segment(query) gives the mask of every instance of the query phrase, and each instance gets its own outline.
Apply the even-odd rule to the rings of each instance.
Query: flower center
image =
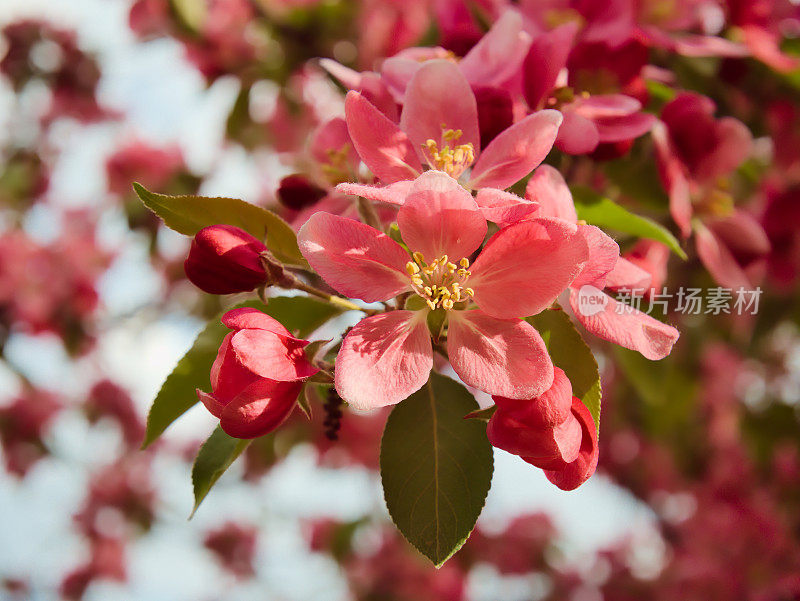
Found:
[[[434,310],[440,306],[446,310],[453,309],[455,303],[465,301],[474,295],[473,289],[464,286],[471,273],[468,269],[470,263],[466,258],[462,258],[457,265],[449,261],[448,256],[444,255],[428,264],[421,253],[415,252],[412,260],[406,264],[406,269],[411,277],[412,287],[416,293],[425,300],[430,309]]]
[[[447,129],[442,123],[442,135],[439,143],[432,139],[428,139],[422,147],[427,150],[428,161],[431,167],[444,172],[452,177],[456,178],[471,165],[475,158],[474,148],[472,143],[458,145],[456,143],[463,134],[462,130]]]

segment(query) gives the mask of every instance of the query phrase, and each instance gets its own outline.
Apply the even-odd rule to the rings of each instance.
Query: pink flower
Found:
[[[212,394],[197,390],[198,396],[209,411],[220,420],[221,428],[231,436],[239,438],[253,438],[261,436],[280,426],[293,409],[304,380],[319,371],[307,359],[303,349],[309,342],[294,337],[275,319],[254,309],[242,308],[229,311],[222,317],[222,323],[232,330],[224,339],[211,369]]]
[[[496,135],[485,148],[481,148],[482,134],[478,119],[478,108],[475,95],[463,75],[451,61],[431,59],[418,69],[408,85],[399,127],[381,113],[359,93],[349,91],[345,104],[346,118],[351,138],[361,158],[377,177],[389,185],[378,187],[356,184],[339,184],[337,191],[395,204],[402,204],[410,186],[410,181],[421,173],[424,165],[465,181],[464,186],[479,189],[477,201],[487,219],[503,224],[510,218],[505,211],[512,205],[517,217],[535,211],[536,205],[501,191],[527,175],[544,160],[552,147],[562,118],[558,111],[546,110],[532,114]]]
[[[486,34],[461,58],[457,59],[451,52],[439,47],[428,48],[424,47],[409,48],[385,60],[381,66],[381,76],[397,102],[404,103],[407,99],[408,86],[415,75],[429,60],[446,59],[459,69],[470,86],[504,88],[515,76],[524,58],[530,44],[531,38],[523,29],[523,19],[518,11],[511,9],[505,11]]]
[[[240,228],[220,224],[203,228],[194,237],[184,267],[186,274],[190,281],[203,291],[213,294],[227,294],[253,290],[267,281],[267,275],[259,256],[268,249],[263,243]]]
[[[637,99],[622,94],[580,95],[558,83],[561,73],[566,66],[578,27],[578,23],[570,22],[551,31],[540,35],[534,40],[522,66],[523,90],[527,104],[533,110],[542,106],[558,107],[563,115],[563,121],[556,142],[558,148],[570,154],[582,154],[591,152],[601,143],[615,143],[634,139],[650,131],[656,120],[651,114],[641,112],[642,106]]]
[[[750,290],[763,273],[764,262],[769,251],[769,241],[760,224],[745,212],[735,208],[733,198],[719,182],[733,171],[749,156],[752,146],[752,135],[744,124],[732,117],[714,118],[715,104],[709,98],[693,93],[681,93],[662,110],[662,123],[655,128],[653,135],[660,175],[669,195],[671,215],[685,238],[695,229],[698,255],[714,279],[721,285],[736,289],[742,287]]]
[[[390,237],[364,224],[325,213],[315,213],[301,229],[297,238],[302,253],[317,272],[341,294],[369,302],[384,301],[405,293],[418,295],[422,310],[396,310],[363,319],[346,335],[336,362],[335,384],[340,396],[358,410],[396,404],[423,386],[434,363],[427,317],[431,311],[443,311],[447,320],[447,349],[453,369],[467,385],[510,398],[531,398],[542,393],[552,385],[553,367],[538,331],[518,318],[536,314],[549,306],[577,275],[587,257],[586,243],[575,225],[559,220],[545,219],[520,222],[493,235],[470,267],[469,257],[480,247],[488,226],[474,198],[451,177],[440,171],[428,171],[411,182],[398,214],[400,232],[412,255]]]
[[[586,237],[590,252],[589,259],[569,289],[569,302],[578,321],[591,333],[601,338],[639,352],[648,359],[660,359],[668,355],[680,334],[675,328],[665,324],[632,307],[620,307],[618,302],[602,290],[607,287],[612,289],[629,288],[645,289],[650,287],[650,273],[619,256],[619,249],[616,243],[599,229],[592,226],[583,225],[579,227]],[[540,207],[538,215],[554,217],[576,223],[577,216],[570,191],[559,172],[551,167],[542,165],[529,180],[525,197],[538,200]]]
[[[591,414],[582,401],[576,397],[572,397],[572,405],[571,409],[573,417],[581,424],[581,440],[577,458],[569,462],[556,459],[550,462],[544,470],[545,476],[554,484],[561,489],[567,491],[576,489],[587,480],[595,472],[599,457],[599,451],[596,426]],[[537,465],[527,458],[522,458],[530,463]]]

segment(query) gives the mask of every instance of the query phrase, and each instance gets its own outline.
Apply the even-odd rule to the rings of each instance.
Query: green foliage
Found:
[[[233,438],[226,434],[218,425],[211,435],[201,447],[195,460],[192,471],[192,479],[195,501],[192,517],[210,490],[228,468],[252,441]]]
[[[163,384],[152,405],[148,415],[145,438],[142,448],[146,448],[164,432],[168,426],[198,402],[196,389],[209,389],[209,372],[223,338],[230,330],[220,323],[221,315],[209,322]],[[304,338],[332,317],[340,313],[341,309],[318,300],[307,297],[276,297],[270,299],[266,307],[259,301],[250,301],[236,306],[256,308],[275,318],[291,331]]]
[[[564,371],[569,379],[573,390],[573,395],[581,399],[591,413],[599,431],[602,392],[598,365],[590,349],[567,314],[562,309],[549,309],[527,319],[540,333],[546,344],[553,363]]]
[[[652,239],[663,243],[684,260],[688,257],[673,234],[663,226],[652,220],[632,213],[612,200],[599,194],[584,186],[576,186],[571,189],[578,217],[590,224],[604,228],[608,228],[639,237]]]
[[[382,440],[380,462],[385,502],[393,521],[407,540],[438,567],[453,555],[466,541],[480,514],[490,487],[493,468],[493,455],[485,431],[485,425],[478,420],[463,419],[465,415],[479,408],[473,397],[461,384],[433,372],[429,381],[422,389],[395,407],[388,419]]]
[[[264,240],[266,245],[275,257],[286,264],[306,268],[307,264],[299,250],[295,233],[287,223],[273,212],[238,199],[194,196],[169,196],[150,192],[138,183],[134,183],[133,187],[142,202],[152,211],[161,218],[168,227],[184,235],[193,236],[201,229],[210,225],[223,224],[239,227],[259,239]]]

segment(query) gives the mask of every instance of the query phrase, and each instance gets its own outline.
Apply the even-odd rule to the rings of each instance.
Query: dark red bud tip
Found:
[[[213,225],[202,229],[196,234],[184,265],[186,275],[191,282],[203,291],[213,294],[227,294],[253,290],[266,282],[267,276],[259,255],[267,250],[266,246],[260,241],[240,228],[227,225]]]
[[[510,93],[505,89],[490,87],[474,87],[473,91],[477,102],[481,148],[485,148],[500,133],[512,125],[513,121],[513,103]]]
[[[295,174],[283,178],[280,183],[277,193],[278,198],[281,203],[288,208],[295,210],[301,210],[314,204],[326,196],[326,191],[312,183],[303,175]]]

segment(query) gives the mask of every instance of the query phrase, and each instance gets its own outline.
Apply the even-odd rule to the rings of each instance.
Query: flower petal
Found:
[[[566,110],[562,110],[563,118],[563,123],[559,129],[557,138],[555,143],[556,147],[566,153],[575,155],[588,153],[593,151],[597,146],[599,142],[599,133],[595,124],[590,120],[580,115],[573,110]]]
[[[402,180],[412,179],[418,175],[421,170],[421,165],[408,136],[359,93],[351,91],[347,95],[345,102],[346,119],[349,133],[355,147],[361,159],[376,176],[386,183],[391,183]]]
[[[397,205],[402,205],[412,186],[414,180],[402,180],[386,186],[373,186],[364,184],[350,183],[341,183],[336,186],[337,191],[344,194],[360,196],[369,199]]]
[[[669,141],[667,129],[664,123],[659,122],[653,127],[652,134],[660,178],[669,196],[669,203],[670,213],[673,219],[678,226],[684,239],[691,234],[691,221],[693,210],[685,167],[675,153]]]
[[[567,61],[574,39],[579,27],[578,22],[572,21],[540,35],[533,40],[524,62],[523,70],[524,76],[524,94],[529,107],[535,109],[548,96],[555,86],[559,73],[566,67]]]
[[[466,54],[459,64],[461,70],[472,85],[499,86],[505,83],[517,72],[527,53],[531,40],[530,36],[523,30],[523,22],[521,14],[515,10],[506,10],[474,47]]]
[[[586,284],[590,284],[602,289],[605,285],[606,275],[613,269],[619,258],[619,246],[614,240],[597,227],[589,225],[579,225],[578,229],[585,237],[590,255],[579,274],[570,286],[577,287]]]
[[[435,168],[429,159],[425,145],[427,140],[433,139],[441,150],[441,141],[443,129],[462,130],[462,135],[458,140],[449,144],[472,144],[476,157],[480,150],[480,134],[476,99],[468,82],[455,63],[444,59],[435,59],[425,63],[416,71],[407,88],[404,107],[401,114],[400,127],[406,132],[420,160],[428,162]]]
[[[702,224],[698,224],[695,233],[695,242],[698,256],[713,278],[720,285],[734,290],[742,287],[749,290],[753,288],[752,282],[738,263],[730,249],[725,244],[713,231]]]
[[[577,215],[571,193],[561,173],[553,167],[548,165],[542,165],[534,172],[527,185],[525,195],[527,199],[538,202],[540,206],[539,216],[560,218],[573,223],[577,223]]]
[[[244,307],[240,307],[226,312],[220,320],[227,327],[232,330],[253,329],[265,330],[286,337],[292,337],[292,335],[281,323],[270,316],[254,308]]]
[[[452,311],[448,313],[447,349],[451,365],[460,378],[467,384],[490,394],[513,399],[528,399],[539,396],[552,386],[554,375],[554,369],[542,338],[533,326],[523,320],[499,320],[478,310]]]
[[[574,461],[556,469],[545,470],[545,476],[554,484],[561,489],[567,491],[575,489],[585,482],[596,471],[599,455],[596,426],[589,410],[577,397],[573,397],[573,405],[572,410],[573,414],[581,424],[582,438],[578,458]]]
[[[524,317],[536,314],[550,306],[578,274],[589,257],[589,251],[585,238],[578,230],[577,226],[562,220],[535,218],[518,223],[502,230],[491,238],[471,268],[472,274],[467,284],[474,289],[474,300],[484,312],[498,318]]]
[[[346,296],[370,302],[386,300],[408,289],[411,282],[404,268],[410,258],[405,250],[388,236],[369,226],[344,217],[318,212],[311,216],[298,232],[298,244],[302,253],[317,273],[335,289]]]
[[[290,338],[285,338],[264,330],[246,329],[235,332],[230,341],[230,347],[240,364],[255,374],[262,377],[277,381],[298,381],[309,377],[320,371],[306,359],[303,347],[307,345],[307,341]]]
[[[557,111],[548,109],[536,112],[516,123],[497,136],[483,152],[472,170],[470,183],[472,187],[490,187],[504,189],[515,183],[528,174],[540,164],[551,150],[562,121],[562,115]]]
[[[655,116],[651,114],[638,112],[627,116],[595,118],[593,121],[598,131],[598,138],[600,143],[612,143],[630,140],[637,138],[651,131],[657,120]]]
[[[524,199],[505,191],[494,188],[480,188],[475,199],[480,208],[484,218],[497,224],[502,228],[517,222],[537,211],[539,206],[537,202]]]
[[[422,387],[428,379],[433,364],[432,347],[426,320],[427,312],[393,311],[362,319],[345,337],[336,360],[335,385],[339,395],[355,409],[367,410],[399,403]]]
[[[605,282],[605,287],[613,289],[624,288],[632,290],[646,290],[650,288],[652,280],[652,274],[624,257],[620,257],[615,264],[613,269],[606,275]]]
[[[472,196],[447,174],[432,170],[426,172],[416,180],[404,204],[399,210],[397,220],[403,240],[411,250],[421,252],[429,262],[446,254],[452,260],[457,262],[461,257],[468,257],[480,246],[487,232],[487,224]]]
[[[629,116],[640,111],[642,107],[641,102],[634,98],[623,94],[609,94],[607,95],[595,95],[585,99],[581,98],[575,101],[572,106],[577,113],[586,118],[592,120],[613,117],[618,117]]]
[[[634,308],[623,305],[610,296],[589,285],[579,290],[571,290],[569,300],[576,318],[588,331],[600,338],[639,352],[648,359],[657,360],[666,357],[679,337],[678,330]],[[590,303],[582,302],[589,298],[594,300]]]
[[[267,379],[260,379],[246,388],[222,410],[220,417],[220,427],[231,437],[246,439],[255,438],[266,434],[276,429],[287,419],[294,407],[302,387],[302,382],[278,382]]]

